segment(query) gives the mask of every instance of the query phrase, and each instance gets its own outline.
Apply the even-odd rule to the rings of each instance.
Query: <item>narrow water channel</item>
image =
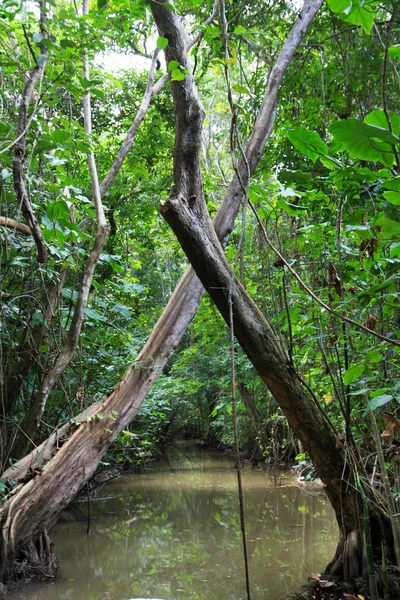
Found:
[[[245,590],[235,471],[232,459],[202,450],[183,448],[167,462],[154,464],[145,473],[121,477],[105,484],[91,501],[91,534],[86,533],[86,506],[84,502],[75,503],[68,513],[72,521],[58,524],[51,535],[62,566],[63,578],[55,582],[29,585],[11,595],[9,600],[125,600],[133,598],[161,598],[167,600],[240,600],[245,598]],[[243,474],[248,547],[252,600],[275,600],[284,593],[297,591],[311,573],[319,572],[333,556],[337,540],[337,529],[333,512],[323,493],[312,493],[299,488],[288,478],[281,479],[279,487],[274,485],[274,478],[262,471],[246,470]]]

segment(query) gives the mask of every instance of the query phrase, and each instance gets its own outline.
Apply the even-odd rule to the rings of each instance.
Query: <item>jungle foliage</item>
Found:
[[[159,214],[159,203],[169,198],[173,181],[174,109],[169,86],[163,76],[180,83],[190,74],[177,60],[165,64],[162,54],[170,41],[156,32],[149,4],[143,0],[97,0],[86,14],[75,2],[2,0],[0,6],[1,104],[0,108],[1,368],[1,463],[4,470],[97,400],[117,390],[122,376],[142,348],[187,266],[187,260],[169,226]],[[376,454],[371,437],[371,417],[389,442],[400,426],[394,414],[400,400],[399,359],[400,164],[399,43],[400,12],[396,1],[326,1],[304,41],[295,54],[281,86],[273,132],[247,190],[244,207],[227,244],[226,255],[246,291],[269,318],[278,341],[286,345],[289,362],[299,374],[339,439],[354,444],[368,469],[373,469]],[[188,54],[206,116],[201,144],[204,195],[211,218],[217,211],[257,118],[271,70],[299,10],[296,5],[286,1],[226,2],[223,18],[220,3],[194,0],[174,4],[194,42]],[[161,445],[175,438],[198,438],[227,446],[233,445],[231,392],[230,331],[208,295],[132,424],[119,435],[104,461],[142,463]],[[241,447],[272,461],[307,459],[270,393],[239,346],[235,350]],[[107,226],[91,280],[83,322],[67,363],[45,395],[42,383],[70,340],[88,262],[99,235],[87,156],[95,157]],[[154,71],[154,93],[125,160],[108,189],[102,187],[146,93],[150,64]],[[90,93],[93,130],[89,131],[81,108]],[[394,464],[390,482],[400,481]],[[9,483],[2,483],[4,495],[10,493]],[[83,71],[85,60],[90,66],[90,75]]]

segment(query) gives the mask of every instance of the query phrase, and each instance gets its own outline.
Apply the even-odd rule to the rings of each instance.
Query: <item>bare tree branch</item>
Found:
[[[101,197],[108,190],[119,172],[126,157],[134,141],[137,132],[146,115],[152,99],[164,88],[169,79],[169,73],[164,74],[154,85],[154,76],[158,59],[159,51],[157,48],[153,54],[148,76],[148,80],[145,92],[143,96],[141,104],[134,120],[128,131],[125,139],[108,173],[105,177],[100,186]],[[188,42],[188,49],[200,42],[204,36],[204,31],[200,31],[193,39]],[[215,18],[219,2],[219,0],[215,0],[212,12],[209,18],[206,20],[205,25],[211,23]]]
[[[4,226],[29,236],[33,234],[30,227],[20,222],[10,218],[4,216],[0,216],[0,225]]]
[[[31,230],[35,242],[37,247],[38,261],[44,263],[47,259],[47,251],[40,227],[33,213],[32,205],[26,187],[23,172],[25,163],[26,139],[29,106],[32,99],[37,82],[42,79],[48,54],[46,46],[41,46],[41,63],[37,62],[23,91],[21,101],[18,118],[17,136],[15,144],[13,163],[13,179],[15,192],[23,214],[27,224]],[[45,9],[45,3],[40,0],[40,26],[42,35],[47,36],[44,23],[45,19],[44,13]]]
[[[205,22],[204,25],[206,26],[210,24],[214,20],[216,16],[218,11],[218,7],[220,3],[220,0],[215,0],[213,6],[212,11],[209,17]],[[196,45],[203,39],[205,32],[205,30],[200,30],[195,37],[190,40],[189,47],[188,49]]]
[[[132,145],[137,132],[146,114],[152,98],[154,94],[153,89],[154,75],[158,58],[159,51],[157,48],[153,55],[148,77],[148,83],[140,106],[136,116],[131,126],[128,131],[125,139],[109,171],[100,186],[100,193],[102,197],[114,180],[120,169]]]

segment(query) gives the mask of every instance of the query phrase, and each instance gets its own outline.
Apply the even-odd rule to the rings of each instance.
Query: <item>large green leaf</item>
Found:
[[[373,25],[376,7],[380,3],[376,0],[327,0],[328,7],[343,20],[354,25],[361,25],[366,32],[370,33]]]
[[[375,162],[381,162],[389,167],[393,165],[394,158],[393,147],[400,140],[387,129],[365,123],[354,118],[335,122],[329,128],[330,133],[341,142],[352,157]]]
[[[351,367],[344,373],[344,378],[343,376],[344,383],[346,386],[350,384],[359,378],[363,372],[366,365],[362,362],[358,363],[357,363]]]
[[[368,296],[373,295],[374,295],[378,292],[379,292],[389,287],[398,277],[395,273],[383,282],[370,287],[370,288],[362,292],[356,297],[361,298]]]
[[[314,162],[319,158],[328,154],[328,148],[317,132],[308,130],[304,127],[297,127],[299,128],[289,129],[287,134],[294,147],[308,157]]]
[[[400,206],[400,193],[395,191],[389,191],[382,193],[386,200],[387,200],[392,204],[396,206]]]
[[[388,48],[388,53],[390,58],[400,58],[400,45],[398,44],[396,45],[394,45]]]
[[[395,177],[385,182],[382,186],[384,189],[396,191],[400,191],[400,177]]]
[[[368,412],[376,410],[377,408],[385,405],[392,400],[393,400],[393,396],[388,394],[383,394],[378,396],[377,396],[370,400],[364,412],[363,411],[363,416],[365,416]]]
[[[383,110],[375,110],[370,113],[365,117],[364,122],[368,124],[376,126],[388,130],[388,123],[386,115]],[[392,111],[388,110],[387,112],[391,125],[392,131],[397,137],[400,132],[400,116]]]
[[[311,173],[307,173],[300,170],[293,171],[291,170],[283,170],[278,173],[278,180],[285,184],[294,183],[298,185],[310,186],[312,182],[312,177]]]
[[[157,40],[157,48],[160,50],[164,50],[168,45],[168,39],[164,37],[160,36],[159,36]]]
[[[56,221],[60,218],[69,219],[70,217],[70,213],[69,208],[67,204],[64,200],[58,200],[48,205],[46,209],[46,213],[50,221]]]

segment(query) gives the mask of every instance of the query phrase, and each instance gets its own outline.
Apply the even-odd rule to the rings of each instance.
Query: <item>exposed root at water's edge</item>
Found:
[[[38,581],[44,581],[59,578],[60,572],[58,562],[53,550],[53,545],[46,530],[44,531],[35,543],[31,542],[23,548],[19,555],[13,560],[10,569],[5,573],[4,584],[0,582],[0,600],[6,600],[7,596],[7,590],[12,591],[19,584],[23,584]]]
[[[280,596],[279,600],[368,600],[370,596],[368,580],[360,576],[356,578],[350,583],[346,583],[342,577],[334,576],[328,573],[324,573],[320,576],[316,574],[309,578],[309,583],[305,585],[296,593]],[[389,582],[390,600],[400,600],[400,569],[394,565],[387,565],[387,573]],[[381,599],[385,597],[382,581],[382,574],[380,568],[376,568],[378,582],[379,598]]]

